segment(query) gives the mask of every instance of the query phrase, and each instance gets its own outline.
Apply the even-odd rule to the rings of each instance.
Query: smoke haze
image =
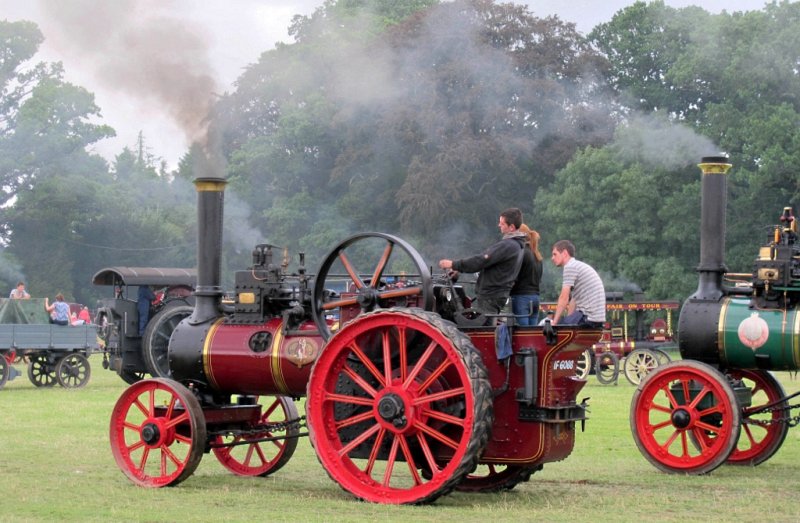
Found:
[[[210,62],[207,38],[182,20],[166,14],[164,10],[171,6],[171,1],[119,0],[99,2],[92,0],[39,0],[42,9],[50,20],[59,22],[51,27],[56,32],[47,35],[61,46],[68,47],[94,65],[93,70],[97,81],[104,88],[137,98],[152,113],[165,112],[179,125],[189,142],[207,145],[208,114],[216,87]]]

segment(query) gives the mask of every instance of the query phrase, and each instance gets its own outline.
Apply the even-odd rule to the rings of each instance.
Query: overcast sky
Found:
[[[96,60],[71,45],[70,39],[80,39],[74,32],[66,34],[61,30],[63,17],[53,17],[47,8],[48,2],[59,7],[90,5],[99,19],[103,8],[132,0],[95,0],[87,4],[86,0],[0,0],[0,17],[10,21],[24,19],[37,23],[46,38],[35,61],[60,61],[64,64],[67,80],[84,87],[96,95],[96,103],[101,109],[104,122],[116,129],[118,137],[98,143],[94,150],[110,159],[125,146],[133,147],[139,130],[143,132],[151,154],[164,159],[173,168],[188,146],[185,134],[153,100],[137,99],[99,80]],[[210,70],[219,92],[231,91],[233,83],[246,65],[256,62],[261,53],[274,47],[277,41],[289,42],[287,28],[295,14],[309,15],[322,4],[324,0],[138,0],[138,5],[144,8],[139,17],[145,19],[149,16],[172,18],[202,37],[206,45]],[[576,23],[578,30],[585,33],[599,23],[607,21],[619,10],[630,4],[635,0],[519,0],[515,3],[527,3],[535,15],[542,17],[553,14],[565,21]],[[765,0],[666,0],[666,4],[673,7],[699,5],[710,12],[759,10],[766,4]]]

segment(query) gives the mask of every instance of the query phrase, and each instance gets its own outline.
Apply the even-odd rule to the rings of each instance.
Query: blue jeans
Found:
[[[529,325],[538,325],[539,294],[530,294],[528,295],[511,295],[512,311],[515,317],[516,324],[524,326]]]

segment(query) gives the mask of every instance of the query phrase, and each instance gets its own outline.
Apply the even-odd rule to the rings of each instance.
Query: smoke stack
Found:
[[[726,220],[727,188],[727,173],[731,166],[726,156],[703,157],[699,166],[702,172],[700,263],[697,269],[699,276],[699,282],[697,290],[691,299],[717,301],[723,296],[722,277],[727,270],[724,264]]]
[[[196,302],[194,311],[189,321],[192,325],[206,322],[219,316],[220,305],[223,292],[221,285],[221,260],[224,192],[226,180],[216,177],[198,177],[194,182],[196,188],[198,201],[198,234]]]

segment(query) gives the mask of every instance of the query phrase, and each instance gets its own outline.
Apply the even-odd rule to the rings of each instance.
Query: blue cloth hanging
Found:
[[[496,355],[498,360],[503,360],[512,356],[513,353],[512,348],[512,341],[511,330],[505,323],[501,323],[496,327],[495,334],[495,339]]]

